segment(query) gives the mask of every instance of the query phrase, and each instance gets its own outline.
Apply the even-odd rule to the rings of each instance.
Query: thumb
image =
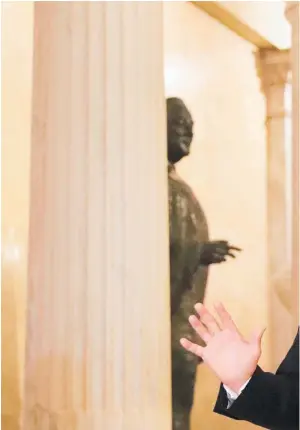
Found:
[[[262,328],[264,329],[259,329],[254,331],[251,336],[250,339],[250,343],[254,345],[260,349],[261,349],[261,344],[263,336],[266,330],[266,328]]]

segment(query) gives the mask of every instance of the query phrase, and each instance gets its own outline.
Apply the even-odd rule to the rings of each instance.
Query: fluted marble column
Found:
[[[273,359],[273,366],[276,367],[282,359],[283,355],[289,347],[293,339],[293,335],[291,315],[292,301],[292,279],[291,244],[291,211],[289,198],[291,184],[289,180],[290,168],[287,147],[292,142],[288,142],[287,121],[291,114],[286,105],[286,92],[290,68],[290,51],[281,51],[269,49],[261,49],[258,54],[259,73],[266,100],[266,125],[268,172],[267,177],[268,215],[267,219],[268,237],[268,268],[270,315],[269,328],[272,332],[271,339],[271,355]]]
[[[167,192],[162,39],[162,2],[35,2],[34,72],[30,235],[28,320],[24,423],[24,430],[167,430],[171,428],[170,396],[169,305]]]
[[[299,40],[300,36],[300,10],[299,1],[290,1],[286,3],[286,15],[292,27],[292,45],[291,52],[292,74],[292,131],[293,147],[292,151],[293,163],[292,175],[293,179],[293,249],[293,268],[292,272],[293,276],[293,287],[292,291],[293,297],[293,325],[296,327],[299,323],[299,281],[300,277],[299,272],[300,265],[299,263],[300,259],[299,244],[300,239],[299,222],[299,144],[300,100],[299,94],[300,90],[299,81],[300,77],[299,63],[300,59],[300,44]]]

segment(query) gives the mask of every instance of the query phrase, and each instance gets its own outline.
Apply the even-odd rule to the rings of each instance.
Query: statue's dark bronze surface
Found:
[[[193,402],[195,378],[198,359],[184,350],[179,343],[181,337],[193,338],[194,334],[188,322],[188,318],[194,311],[194,305],[198,302],[203,302],[208,274],[208,265],[215,263],[220,263],[226,260],[228,256],[234,257],[233,251],[240,250],[229,245],[227,241],[210,241],[207,221],[204,213],[192,190],[179,176],[176,171],[175,164],[189,154],[193,135],[193,121],[190,113],[181,99],[171,97],[167,102],[168,162],[169,204],[170,250],[171,317],[172,374],[172,390],[173,430],[190,430],[190,414]]]

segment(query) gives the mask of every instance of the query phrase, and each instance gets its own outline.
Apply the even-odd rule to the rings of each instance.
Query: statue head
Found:
[[[178,98],[173,97],[167,99],[167,133],[168,155],[168,161],[172,163],[176,163],[189,154],[190,150],[190,146],[193,138],[193,122],[191,114],[182,100]]]

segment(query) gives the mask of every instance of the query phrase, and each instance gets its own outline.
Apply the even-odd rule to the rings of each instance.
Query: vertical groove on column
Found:
[[[134,269],[135,264],[139,265],[138,258],[141,251],[138,247],[135,235],[140,234],[138,229],[140,224],[141,210],[136,200],[142,183],[142,177],[137,175],[141,168],[142,162],[139,158],[143,147],[143,140],[140,140],[139,127],[138,81],[139,77],[137,72],[136,61],[138,39],[136,30],[137,20],[137,3],[131,5],[124,1],[123,6],[123,19],[122,28],[124,32],[123,49],[127,54],[123,57],[123,65],[124,73],[122,77],[124,82],[123,91],[124,129],[124,161],[125,165],[124,180],[124,191],[126,195],[133,189],[131,204],[124,207],[125,261],[126,270],[124,288],[124,305],[125,309],[124,328],[124,344],[129,345],[130,351],[124,356],[124,428],[128,428],[131,422],[135,430],[134,418],[138,422],[137,412],[133,409],[139,407],[136,398],[141,386],[141,376],[138,372],[135,378],[132,378],[135,363],[141,362],[141,350],[138,346],[140,335],[140,328],[138,324],[138,315],[141,311],[141,307],[133,307],[130,320],[128,320],[128,313],[133,297],[139,302],[144,285],[140,283]],[[130,26],[132,31],[126,31],[126,26]],[[132,408],[130,402],[135,406]]]
[[[88,306],[89,310],[88,317],[88,343],[87,366],[90,370],[89,381],[89,411],[100,410],[100,414],[95,414],[94,428],[109,428],[104,417],[107,406],[105,396],[105,386],[110,383],[106,378],[105,363],[103,359],[106,355],[106,333],[105,320],[106,312],[105,308],[106,298],[106,276],[107,260],[105,246],[99,247],[99,243],[104,243],[106,234],[106,188],[107,188],[105,171],[106,161],[106,131],[105,127],[106,121],[106,88],[105,84],[106,74],[100,56],[96,59],[92,54],[91,46],[99,45],[99,50],[105,54],[105,5],[101,2],[95,2],[94,8],[88,7],[89,18],[89,38],[88,42],[90,63],[89,68],[88,93],[94,92],[94,97],[90,98],[89,109],[89,124],[90,138],[88,148],[89,167],[88,174],[88,247],[89,252],[87,289],[88,295]],[[94,325],[97,330],[91,330]]]
[[[49,89],[49,100],[52,106],[56,106],[56,110],[49,106],[48,119],[48,131],[50,138],[48,144],[53,155],[53,163],[49,163],[52,184],[53,212],[50,221],[52,229],[52,242],[56,244],[55,248],[51,245],[53,253],[49,288],[52,292],[51,315],[49,319],[49,335],[51,336],[52,354],[49,377],[50,409],[59,411],[66,409],[66,387],[67,383],[66,372],[68,365],[65,352],[66,326],[66,303],[68,303],[68,273],[69,269],[68,260],[68,233],[66,225],[68,206],[68,155],[71,149],[69,143],[70,119],[68,99],[70,92],[69,81],[64,71],[70,69],[70,46],[71,38],[66,30],[62,33],[51,32],[53,44],[53,59],[52,70],[54,78]],[[56,14],[52,23],[53,27],[66,28],[70,25],[69,8],[63,5],[60,15]],[[60,330],[53,329],[54,324],[58,326]],[[65,94],[64,100],[59,96]],[[56,381],[60,381],[59,387]]]
[[[106,102],[107,121],[106,125],[107,169],[106,174],[107,180],[106,203],[107,228],[106,233],[106,250],[108,258],[107,283],[106,320],[107,339],[106,348],[106,367],[107,377],[109,382],[105,388],[107,401],[108,415],[108,428],[122,429],[123,383],[122,379],[124,361],[120,357],[124,357],[123,336],[123,316],[124,312],[123,293],[123,285],[125,274],[123,247],[123,220],[124,214],[123,161],[123,139],[122,72],[122,50],[121,39],[123,35],[121,30],[122,22],[122,3],[108,2],[106,9],[106,78],[107,97]]]
[[[86,412],[86,331],[87,309],[86,305],[87,283],[87,263],[88,255],[86,231],[87,227],[86,211],[87,207],[87,145],[89,136],[87,120],[88,116],[88,102],[89,98],[87,80],[88,67],[87,46],[87,22],[86,5],[82,2],[69,4],[71,19],[68,31],[73,33],[70,46],[71,54],[71,63],[69,67],[70,93],[68,104],[71,113],[70,124],[71,131],[70,150],[69,200],[72,211],[70,219],[65,221],[69,231],[70,293],[69,302],[73,323],[71,337],[72,347],[72,353],[69,353],[72,376],[71,383],[72,407],[79,410],[82,414]],[[80,427],[81,418],[78,418],[76,429]]]

